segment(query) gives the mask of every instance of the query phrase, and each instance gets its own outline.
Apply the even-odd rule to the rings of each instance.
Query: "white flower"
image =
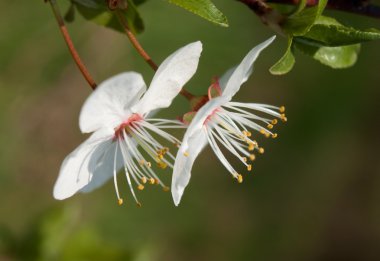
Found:
[[[78,192],[89,192],[102,185],[110,178],[114,177],[115,188],[119,204],[123,202],[119,194],[116,175],[120,169],[124,168],[127,181],[134,198],[139,206],[132,184],[136,183],[138,189],[144,189],[144,183],[159,184],[167,188],[159,179],[151,167],[156,164],[162,168],[173,167],[174,158],[167,148],[152,136],[161,136],[160,140],[165,140],[179,146],[179,141],[161,129],[167,128],[178,127],[181,123],[177,121],[147,118],[148,114],[154,110],[169,107],[172,101],[180,91],[182,87],[193,75],[197,68],[202,46],[201,42],[195,42],[178,50],[166,59],[159,67],[148,90],[140,74],[133,72],[123,73],[113,77],[104,82],[88,97],[81,110],[79,122],[80,128],[83,133],[94,132],[89,138],[70,154],[66,158],[62,164],[59,175],[54,188],[54,198],[61,200],[67,198]]]
[[[277,122],[277,118],[287,121],[284,112],[284,107],[277,107],[269,105],[253,103],[240,103],[230,101],[252,72],[254,62],[262,50],[268,46],[276,37],[272,37],[251,50],[237,67],[233,68],[226,73],[220,80],[210,87],[209,92],[209,101],[198,111],[188,127],[176,158],[173,173],[171,190],[175,205],[178,205],[185,189],[190,179],[192,166],[196,158],[208,142],[220,161],[238,182],[242,182],[242,177],[227,160],[218,144],[222,145],[224,149],[230,152],[240,160],[246,167],[249,172],[252,168],[252,164],[249,162],[255,159],[254,151],[261,153],[265,152],[252,137],[248,129],[252,129],[258,131],[266,136],[275,138],[278,135],[270,131]]]

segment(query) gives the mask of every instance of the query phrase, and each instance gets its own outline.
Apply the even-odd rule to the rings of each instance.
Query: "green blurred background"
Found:
[[[255,163],[253,174],[246,176],[243,184],[236,184],[209,148],[205,150],[194,166],[192,179],[179,207],[174,207],[170,194],[152,187],[138,194],[144,207],[136,208],[125,183],[119,182],[123,195],[129,197],[122,207],[117,206],[112,182],[90,194],[81,194],[62,202],[53,200],[52,189],[63,158],[86,138],[78,129],[78,116],[82,104],[91,91],[73,63],[61,36],[49,6],[41,1],[23,1],[1,0],[0,6],[0,260],[288,260],[380,260],[380,123],[380,73],[380,59],[379,42],[364,44],[357,65],[347,70],[332,70],[298,53],[296,67],[290,74],[283,77],[270,76],[268,69],[281,55],[287,42],[280,38],[257,60],[255,72],[236,98],[242,101],[286,105],[289,122],[279,126],[277,140],[259,140],[267,150]],[[269,37],[271,33],[248,8],[235,1],[214,1],[229,19],[230,27],[226,29],[211,24],[164,1],[149,1],[140,8],[147,29],[138,39],[158,63],[176,49],[192,41],[201,40],[205,46],[197,74],[186,87],[194,93],[204,94],[212,77],[219,75],[238,62],[255,45]],[[132,48],[125,36],[85,21],[78,16],[75,23],[69,25],[69,30],[84,61],[98,82],[122,71],[131,70],[141,72],[149,84],[153,73]],[[343,22],[360,27],[380,27],[378,20],[330,12]],[[161,113],[165,117],[175,117],[188,109],[185,99],[178,97],[172,108]],[[60,0],[62,12],[68,7],[68,1]],[[165,181],[170,184],[170,175],[163,173]]]

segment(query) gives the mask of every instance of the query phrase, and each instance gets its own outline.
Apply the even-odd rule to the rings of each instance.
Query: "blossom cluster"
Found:
[[[53,194],[56,199],[62,200],[72,196],[78,192],[89,192],[101,186],[109,179],[113,179],[118,203],[122,204],[123,200],[120,194],[117,175],[123,172],[132,195],[137,205],[141,205],[134,190],[143,190],[147,184],[158,184],[166,191],[171,190],[175,206],[179,204],[184,191],[190,180],[192,167],[200,152],[209,144],[217,157],[227,170],[240,184],[244,178],[227,159],[224,152],[230,153],[240,161],[248,171],[252,171],[252,162],[255,158],[255,153],[263,154],[264,150],[253,137],[257,133],[269,137],[276,138],[277,134],[273,132],[273,127],[279,120],[286,121],[284,106],[279,107],[256,103],[244,103],[232,101],[233,97],[252,73],[254,63],[262,50],[272,43],[275,36],[252,49],[237,66],[229,70],[219,79],[215,80],[208,90],[207,100],[179,120],[160,119],[154,116],[157,110],[169,107],[182,88],[196,72],[203,46],[199,41],[186,45],[169,56],[159,67],[148,89],[140,73],[128,72],[117,75],[103,82],[86,100],[81,110],[79,121],[80,130],[84,133],[93,133],[90,137],[71,153],[63,161]],[[165,185],[156,172],[158,168],[172,170],[172,186]],[[174,128],[186,128],[182,141],[165,131]],[[174,147],[177,153],[171,152]]]

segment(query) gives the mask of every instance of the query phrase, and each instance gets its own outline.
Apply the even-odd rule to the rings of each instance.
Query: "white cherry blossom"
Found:
[[[108,180],[113,177],[118,203],[122,204],[123,200],[119,193],[117,178],[118,171],[124,169],[125,176],[132,194],[137,204],[140,205],[134,191],[134,184],[138,189],[143,190],[145,183],[160,184],[164,189],[168,189],[154,172],[153,168],[156,164],[159,168],[173,167],[174,156],[170,153],[168,147],[162,144],[162,140],[179,146],[180,141],[162,129],[181,127],[182,122],[171,120],[149,118],[148,114],[155,110],[168,107],[184,85],[195,74],[202,49],[202,43],[195,42],[179,49],[167,58],[160,66],[155,74],[148,91],[141,75],[135,72],[128,72],[117,75],[103,82],[88,98],[85,102],[80,113],[79,126],[83,133],[93,133],[87,140],[65,158],[62,164],[53,192],[55,198],[60,200],[68,198],[78,192],[89,192],[101,186]],[[160,137],[159,141],[154,137]]]
[[[253,64],[262,50],[272,43],[275,38],[274,36],[251,50],[237,67],[230,69],[220,80],[210,87],[209,92],[209,101],[201,107],[192,120],[185,134],[181,145],[177,154],[173,171],[171,190],[175,205],[179,204],[185,188],[188,184],[191,176],[191,171],[194,161],[205,146],[209,144],[220,161],[231,174],[240,184],[244,179],[229,162],[222,151],[221,147],[239,159],[249,172],[252,168],[252,162],[255,158],[255,152],[264,153],[264,149],[258,145],[257,141],[253,139],[252,134],[249,130],[254,130],[266,136],[275,138],[277,134],[272,132],[273,125],[277,123],[278,119],[286,120],[284,112],[285,108],[263,104],[253,103],[243,103],[230,101],[232,98],[251,74],[253,69]]]

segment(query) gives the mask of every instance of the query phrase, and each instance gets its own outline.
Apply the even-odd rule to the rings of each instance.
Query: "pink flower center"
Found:
[[[116,128],[115,129],[114,140],[119,139],[124,139],[123,135],[123,131],[129,126],[133,126],[133,123],[139,121],[143,120],[143,118],[141,115],[137,114],[132,114],[127,120],[122,123]]]

